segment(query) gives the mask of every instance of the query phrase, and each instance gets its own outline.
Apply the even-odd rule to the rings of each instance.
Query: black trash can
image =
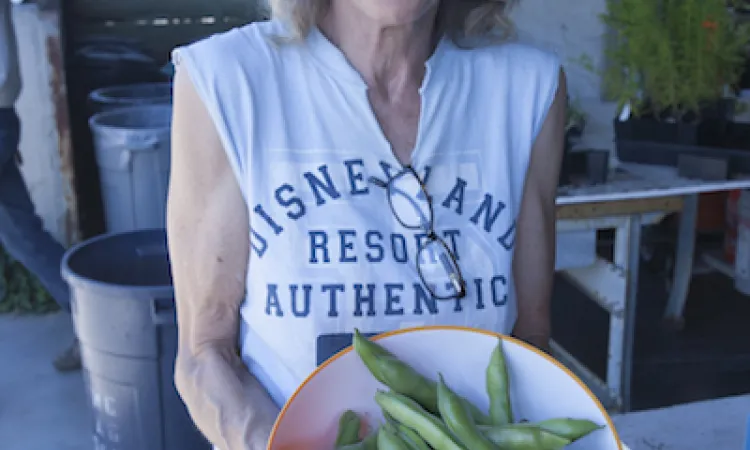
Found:
[[[157,83],[142,83],[112,86],[105,87],[94,90],[89,95],[89,110],[94,114],[118,108],[156,104],[163,104],[170,105],[172,102],[172,84],[169,82],[159,82]]]
[[[159,229],[100,235],[69,249],[63,259],[62,272],[71,289],[71,301],[74,324],[81,344],[85,380],[91,403],[94,421],[92,432],[96,449],[119,450],[210,450],[210,446],[194,425],[174,385],[173,374],[177,345],[177,333],[173,291],[165,230]]]

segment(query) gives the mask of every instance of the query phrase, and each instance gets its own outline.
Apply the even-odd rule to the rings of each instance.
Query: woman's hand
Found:
[[[237,353],[239,310],[245,291],[245,277],[249,254],[249,223],[246,205],[211,118],[183,68],[178,66],[174,83],[174,108],[172,128],[172,163],[167,211],[167,230],[177,307],[179,336],[175,378],[176,386],[197,426],[211,442],[222,450],[264,450],[278,410],[262,386],[250,375]]]

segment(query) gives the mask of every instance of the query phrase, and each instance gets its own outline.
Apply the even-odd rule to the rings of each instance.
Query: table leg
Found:
[[[693,262],[695,247],[698,200],[698,195],[694,194],[684,197],[683,208],[680,217],[679,230],[673,278],[673,284],[663,318],[672,325],[678,328],[683,326],[683,314],[692,275]]]
[[[615,244],[614,265],[622,271],[625,279],[624,307],[621,314],[614,314],[610,316],[609,350],[607,372],[607,383],[610,389],[618,394],[621,400],[621,412],[630,412],[631,404],[631,387],[637,299],[641,236],[641,217],[633,214],[623,225],[615,230]]]
[[[609,316],[609,334],[606,379],[602,380],[575,357],[556,342],[551,342],[553,354],[587,384],[607,408],[612,411],[627,412],[631,409],[631,391],[640,255],[641,233],[643,224],[652,224],[658,221],[664,213],[650,213],[608,217],[599,219],[570,220],[558,222],[558,230],[615,229],[614,256],[612,262],[600,258],[590,267],[564,269],[561,273],[590,299],[606,311]]]

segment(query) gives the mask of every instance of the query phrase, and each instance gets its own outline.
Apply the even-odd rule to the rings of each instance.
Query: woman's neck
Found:
[[[435,48],[434,24],[436,11],[428,11],[414,22],[395,26],[383,26],[368,17],[348,0],[331,2],[331,6],[320,25],[321,29],[327,36],[343,53],[350,63],[360,74],[369,88],[385,98],[397,98],[406,90],[421,85],[425,70],[425,63]]]

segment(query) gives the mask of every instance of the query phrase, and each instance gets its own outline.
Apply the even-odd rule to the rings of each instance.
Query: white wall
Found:
[[[518,28],[521,40],[555,52],[561,59],[565,67],[571,100],[577,100],[587,115],[587,130],[579,146],[614,150],[613,138],[612,119],[615,114],[615,104],[602,102],[599,77],[583,68],[576,61],[584,54],[590,57],[596,67],[602,67],[605,27],[597,16],[606,11],[606,0],[520,0],[520,4],[514,13],[514,20]]]
[[[580,148],[608,149],[614,156],[614,149],[612,120],[617,105],[601,101],[600,77],[583,68],[579,62],[582,55],[586,55],[597,69],[603,66],[603,55],[605,28],[597,16],[606,10],[606,0],[520,0],[519,6],[514,13],[514,21],[518,29],[519,39],[556,53],[563,64],[566,72],[569,96],[573,102],[577,102],[587,115],[586,130],[579,144]],[[592,231],[557,233],[556,270],[588,266],[594,262],[596,255],[596,233]],[[616,165],[616,159],[612,155],[610,159]]]
[[[38,19],[38,7],[33,4],[14,5],[14,20],[17,37],[23,82],[23,90],[16,105],[22,124],[22,131],[20,149],[24,163],[21,168],[35,206],[46,227],[58,241],[67,244],[66,237],[69,233],[67,221],[67,207],[61,174],[57,132],[51,86],[51,69],[48,63],[43,23]]]

